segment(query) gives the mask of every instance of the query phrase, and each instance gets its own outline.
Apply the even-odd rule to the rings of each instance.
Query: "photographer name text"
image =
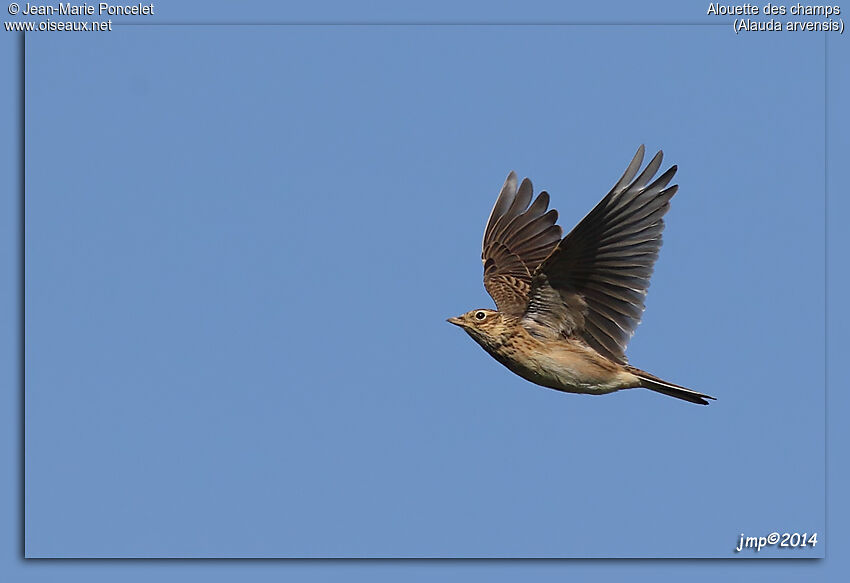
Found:
[[[83,3],[79,4],[66,3],[48,4],[32,4],[26,3],[19,13],[24,15],[45,16],[57,15],[62,16],[127,16],[154,15],[154,3],[147,4],[121,5],[101,2],[96,4]]]

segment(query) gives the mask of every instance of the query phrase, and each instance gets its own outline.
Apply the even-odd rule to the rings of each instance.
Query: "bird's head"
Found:
[[[506,325],[504,321],[503,316],[500,312],[488,309],[476,309],[456,317],[448,318],[447,321],[462,328],[474,339],[482,345],[492,344],[498,341],[498,339],[506,330]]]

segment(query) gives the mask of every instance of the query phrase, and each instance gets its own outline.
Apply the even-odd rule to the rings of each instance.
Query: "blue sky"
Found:
[[[105,37],[36,35],[27,38],[26,345],[26,547],[29,556],[97,557],[154,556],[732,557],[739,534],[824,531],[824,231],[823,36],[734,35],[730,27],[470,26],[125,27]],[[472,308],[492,306],[481,285],[478,253],[484,221],[506,173],[512,169],[549,191],[566,231],[609,190],[641,142],[679,166],[678,184],[644,319],[628,351],[631,363],[719,398],[710,407],[696,407],[641,390],[595,398],[549,392],[513,376],[443,319]],[[763,550],[761,556],[823,556],[824,543],[812,552]],[[838,117],[831,125],[836,151],[843,146]],[[556,562],[534,565],[541,575],[558,574]]]

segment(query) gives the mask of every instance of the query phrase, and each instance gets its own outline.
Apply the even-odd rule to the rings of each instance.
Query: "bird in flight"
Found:
[[[504,183],[485,228],[482,249],[485,287],[499,310],[477,309],[447,320],[463,329],[495,359],[526,380],[549,388],[572,393],[605,394],[624,389],[641,387],[705,406],[712,397],[672,383],[629,365],[624,351],[644,312],[644,300],[662,241],[663,217],[678,186],[669,184],[678,168],[673,166],[655,179],[663,160],[660,150],[639,175],[645,152],[642,144],[621,178],[605,198],[563,239],[556,209],[547,210],[550,196],[544,190],[533,200],[532,182],[526,177],[517,188],[517,175],[512,171]]]

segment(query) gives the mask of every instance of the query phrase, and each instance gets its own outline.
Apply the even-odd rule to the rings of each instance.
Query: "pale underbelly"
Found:
[[[577,355],[571,355],[572,358],[555,357],[538,353],[522,362],[495,354],[492,354],[496,359],[516,374],[529,381],[542,386],[566,392],[586,394],[608,394],[631,385],[620,372],[603,369]]]

